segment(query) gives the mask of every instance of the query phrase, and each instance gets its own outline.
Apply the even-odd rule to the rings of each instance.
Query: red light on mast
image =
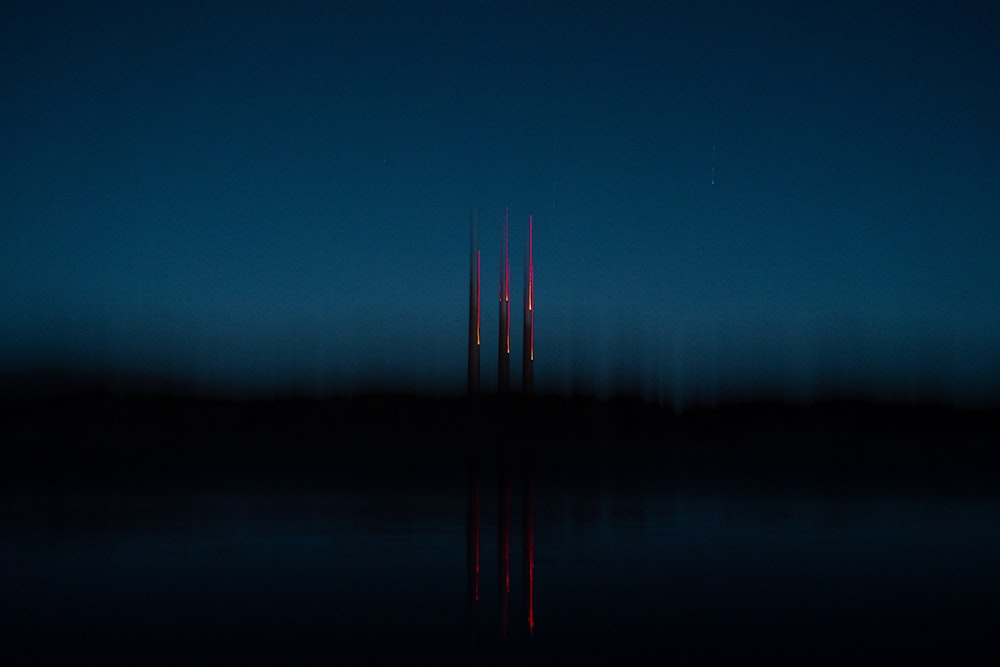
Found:
[[[528,308],[531,315],[530,342],[530,360],[533,361],[533,348],[534,338],[533,315],[533,223],[533,216],[529,214],[529,268],[528,272],[529,276],[528,295]]]
[[[509,297],[510,275],[509,252],[509,207],[505,207],[504,252],[504,276],[503,299],[506,304],[506,309],[507,313],[505,339],[507,353],[510,354],[510,312]]]
[[[509,296],[510,292],[509,288],[510,278],[509,249],[509,226],[508,213],[505,212],[505,237],[504,242],[505,264],[505,280],[504,293],[505,301],[509,302]]]
[[[509,298],[506,304],[507,311],[507,315],[506,328],[507,326],[506,335],[506,343],[507,353],[510,354],[510,309]]]
[[[529,266],[528,273],[528,309],[530,312],[533,308],[533,216],[529,214],[529,238],[528,261]]]
[[[477,248],[477,269],[476,288],[477,292],[476,297],[476,319],[477,345],[480,345],[480,333],[481,311],[480,305],[481,281],[480,282],[481,274],[481,251]]]

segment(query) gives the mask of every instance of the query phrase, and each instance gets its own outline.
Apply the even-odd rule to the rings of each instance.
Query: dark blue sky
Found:
[[[387,378],[413,388],[461,386],[464,380],[469,210],[479,207],[484,275],[484,384],[495,379],[497,253],[503,206],[511,206],[514,292],[518,300],[528,213],[535,214],[537,383],[559,391],[578,381],[608,388],[618,374],[639,371],[646,389],[696,396],[718,389],[776,388],[785,394],[809,396],[817,387],[857,385],[898,396],[930,391],[964,401],[984,396],[1000,376],[1000,11],[995,2],[586,3],[582,2],[341,3],[7,2],[0,17],[0,202],[0,363],[9,368],[38,364],[128,368],[189,378],[208,388],[269,387],[292,382],[319,389],[359,386],[366,378]]]

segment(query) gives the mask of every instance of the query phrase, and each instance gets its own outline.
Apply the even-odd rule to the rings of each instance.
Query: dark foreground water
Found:
[[[792,476],[763,479],[654,471],[560,474],[557,465],[535,465],[530,456],[486,457],[452,466],[456,473],[351,482],[351,478],[295,484],[78,485],[74,488],[6,491],[0,513],[0,640],[5,662],[207,661],[302,662],[524,662],[557,663],[644,661],[653,653],[667,660],[792,659],[814,662],[926,657],[963,662],[1000,655],[1000,497],[989,483],[937,485],[932,476],[916,486],[845,480],[816,483]]]

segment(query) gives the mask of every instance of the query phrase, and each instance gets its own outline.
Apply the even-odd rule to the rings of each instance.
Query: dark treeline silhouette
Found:
[[[377,393],[328,397],[227,398],[199,396],[183,385],[134,380],[115,384],[69,381],[66,376],[50,375],[23,393],[7,377],[2,399],[5,464],[0,475],[25,483],[96,477],[184,479],[188,477],[293,479],[348,474],[353,478],[392,479],[415,474],[448,477],[460,469],[472,440],[487,450],[503,442],[529,443],[541,465],[558,474],[595,470],[650,474],[683,468],[731,468],[743,475],[765,477],[785,472],[826,476],[847,472],[895,477],[915,474],[960,477],[992,475],[1000,466],[994,443],[1000,433],[1000,410],[994,408],[962,409],[947,405],[876,402],[837,396],[803,405],[755,399],[677,411],[627,395],[610,398],[500,395],[488,394],[468,398]]]

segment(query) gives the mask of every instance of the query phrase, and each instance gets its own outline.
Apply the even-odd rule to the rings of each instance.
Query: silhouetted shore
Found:
[[[776,477],[954,480],[993,479],[1000,463],[994,443],[1000,439],[1000,410],[834,399],[801,405],[759,400],[679,411],[632,398],[481,396],[473,398],[378,394],[321,398],[299,397],[229,399],[194,396],[183,387],[129,386],[115,388],[67,386],[20,396],[8,383],[3,400],[4,477],[11,484],[61,483],[83,479],[162,480],[220,479],[287,480],[343,478],[396,480],[408,476],[454,478],[473,451],[485,456],[500,448],[527,450],[555,475],[576,474],[662,475],[680,470],[758,479]]]

